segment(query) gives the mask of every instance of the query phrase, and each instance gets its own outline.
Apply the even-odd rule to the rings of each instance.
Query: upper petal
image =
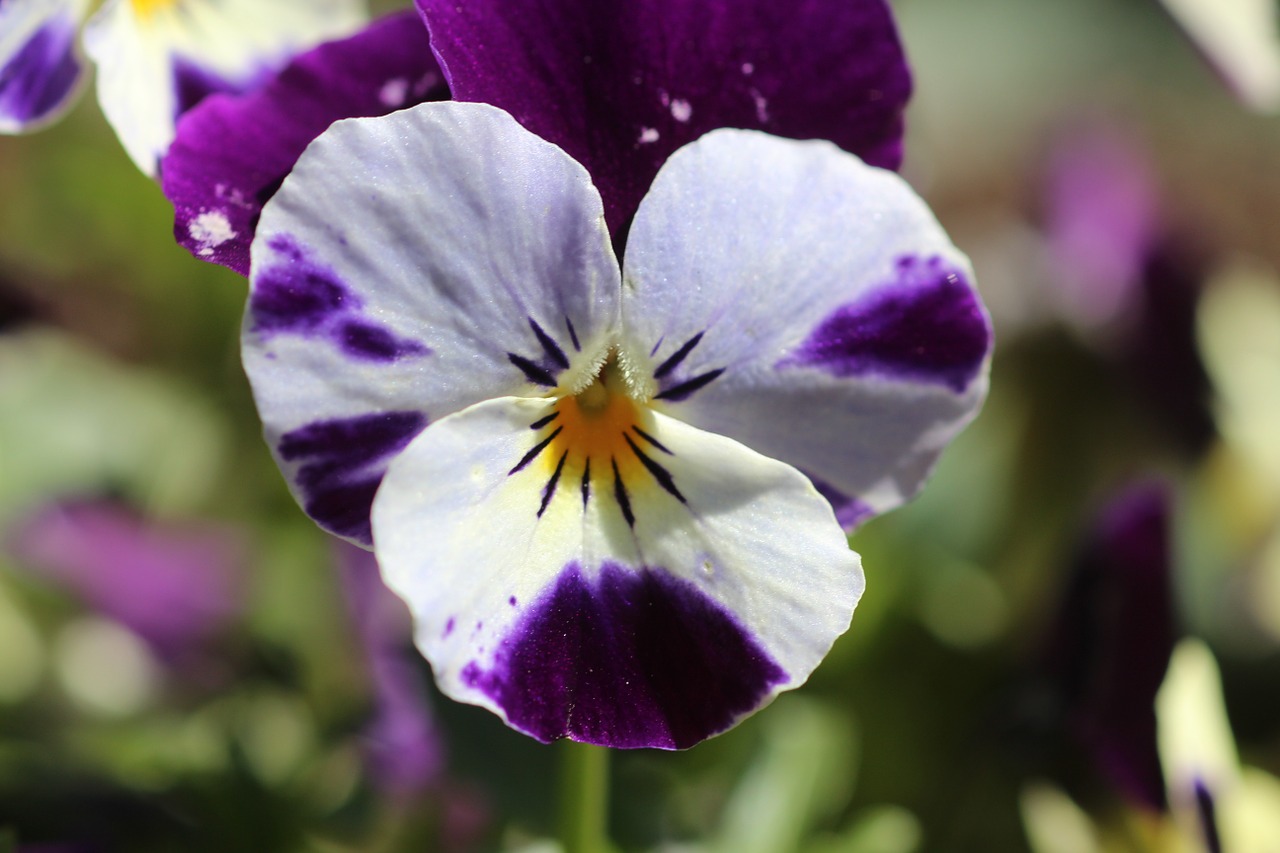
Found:
[[[720,130],[680,150],[667,162],[636,216],[625,261],[622,350],[626,361],[675,417],[728,436],[809,473],[848,525],[914,495],[942,448],[976,412],[985,394],[991,335],[988,318],[973,287],[968,260],[954,248],[924,203],[893,173],[872,167],[824,142],[795,142],[751,131]]]
[[[206,99],[183,116],[161,168],[164,191],[175,207],[175,237],[196,256],[248,275],[250,245],[262,207],[279,186],[307,145],[337,119],[378,115],[449,95],[428,42],[426,30],[417,14],[407,11],[387,16],[352,37],[322,45],[298,57],[262,87],[241,95],[219,95]]]
[[[728,440],[634,406],[633,423],[606,422],[604,433],[571,424],[573,402],[507,398],[479,404],[429,426],[391,465],[373,508],[376,553],[388,584],[406,599],[415,616],[417,641],[445,694],[500,713],[510,725],[543,741],[564,737],[609,746],[683,748],[726,729],[782,691],[802,684],[848,623],[863,586],[862,571],[825,502],[797,471]]]
[[[880,166],[896,167],[901,157],[902,111],[910,92],[910,77],[889,10],[883,0],[803,0],[787,3],[765,0],[690,2],[683,0],[630,0],[618,3],[578,0],[515,4],[494,0],[418,0],[455,99],[490,103],[511,112],[525,127],[560,145],[588,168],[603,197],[611,231],[620,235],[664,160],[679,147],[718,127],[754,128],[793,138],[827,138]]]
[[[153,174],[173,137],[176,119],[210,93],[246,91],[297,53],[324,40],[349,33],[363,22],[365,15],[360,0],[174,0],[141,4],[126,0],[108,0],[84,28],[85,49],[98,67],[97,86],[100,105],[130,156],[145,173]]]
[[[540,394],[596,367],[617,323],[619,275],[609,244],[598,197],[583,169],[556,147],[528,133],[503,112],[480,104],[432,103],[383,117],[340,121],[311,145],[264,212],[252,252],[251,293],[243,331],[244,360],[269,441],[306,510],[328,530],[368,545],[368,507],[386,464],[425,424],[478,401],[507,394]]]
[[[0,4],[0,133],[18,133],[33,129],[58,117],[71,102],[82,79],[83,65],[76,47],[76,35],[87,6],[87,0],[11,0]]]

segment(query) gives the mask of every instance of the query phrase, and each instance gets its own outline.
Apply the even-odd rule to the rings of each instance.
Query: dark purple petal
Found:
[[[1166,673],[1174,642],[1169,544],[1169,498],[1164,486],[1145,484],[1129,489],[1106,507],[1076,559],[1063,607],[1056,621],[1045,661],[1065,707],[1069,729],[1088,751],[1100,772],[1131,800],[1151,809],[1165,809],[1166,797],[1156,741],[1155,697]]]
[[[365,651],[374,697],[374,713],[364,732],[366,758],[372,779],[384,790],[397,797],[409,797],[438,781],[444,765],[444,750],[429,707],[417,654],[412,647],[412,620],[406,605],[383,584],[373,553],[341,542],[338,547],[343,584],[349,609]]]
[[[1165,240],[1155,245],[1144,260],[1133,320],[1121,344],[1120,358],[1130,380],[1135,396],[1146,404],[1155,421],[1192,453],[1200,453],[1209,447],[1216,432],[1211,408],[1212,390],[1210,380],[1201,358],[1196,336],[1196,314],[1206,275],[1204,261],[1183,242]]]
[[[390,459],[407,445],[427,424],[426,414],[410,411],[400,411],[321,421],[285,433],[278,442],[277,451],[283,461],[300,465],[297,481],[305,511],[322,527],[332,532],[368,545],[372,544],[369,516],[372,502]]]
[[[1218,819],[1216,806],[1212,793],[1202,779],[1196,778],[1194,787],[1196,814],[1207,853],[1223,853],[1223,846],[1218,826]]]
[[[896,168],[901,158],[902,112],[912,84],[890,12],[883,0],[709,0],[700,3],[683,0],[556,0],[515,4],[499,0],[416,0],[431,32],[432,43],[456,100],[485,102],[506,110],[531,131],[555,143],[588,168],[604,200],[607,221],[617,243],[662,163],[678,148],[717,127],[757,128],[782,137],[829,139],[875,165]]]
[[[287,333],[329,337],[349,356],[369,361],[392,362],[406,356],[426,355],[431,351],[420,342],[400,338],[387,328],[360,316],[363,303],[339,278],[333,270],[310,259],[306,250],[286,235],[275,235],[267,243],[275,253],[273,264],[256,277],[250,299],[251,330],[262,335]]]
[[[757,707],[787,676],[734,617],[687,582],[658,569],[633,570],[606,562],[597,578],[589,581],[578,564],[570,563],[549,590],[536,600],[503,643],[490,672],[470,664],[462,678],[491,697],[505,712],[510,724],[545,743],[563,737],[613,747],[685,748],[732,726],[740,717]]]
[[[275,192],[307,145],[337,119],[381,115],[422,102],[449,96],[420,19],[410,11],[381,18],[356,36],[320,46],[295,58],[280,74],[249,94],[212,96],[184,115],[161,169],[165,194],[175,206],[175,237],[198,257],[248,275],[250,245],[262,207]]]
[[[260,83],[251,79],[247,81],[232,81],[181,57],[174,57],[173,63],[175,106],[175,120],[196,106],[210,95],[221,93],[236,94],[256,88]]]
[[[899,280],[831,313],[780,366],[801,365],[823,369],[839,377],[874,376],[910,380],[945,385],[959,394],[981,371],[991,344],[991,330],[983,308],[962,272],[943,263],[938,257],[925,260],[908,256],[898,261]]]
[[[34,34],[0,70],[0,128],[19,128],[39,121],[49,116],[72,96],[83,70],[83,65],[75,49],[77,21],[65,16],[50,20]]]
[[[239,583],[244,571],[244,545],[236,531],[212,526],[163,526],[145,519],[123,506],[107,502],[80,502],[48,507],[23,521],[15,528],[10,549],[15,556],[86,601],[91,606],[136,632],[163,658],[173,663],[184,657],[237,614],[241,605]]]

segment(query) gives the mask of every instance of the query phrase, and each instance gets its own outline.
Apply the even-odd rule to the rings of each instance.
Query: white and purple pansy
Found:
[[[784,139],[753,130],[714,130],[676,151],[662,166],[635,214],[620,267],[593,175],[566,153],[487,104],[425,103],[385,117],[339,121],[310,146],[263,212],[252,250],[251,294],[244,325],[244,360],[271,446],[301,504],[323,527],[375,550],[386,579],[415,613],[417,641],[445,694],[489,708],[540,741],[565,737],[609,746],[683,748],[719,732],[806,679],[849,623],[864,580],[840,524],[899,504],[917,490],[943,446],[974,416],[985,394],[992,334],[966,260],[903,180],[825,142]]]
[[[84,28],[85,49],[96,65],[98,97],[104,112],[133,161],[147,174],[155,175],[159,161],[173,139],[176,119],[210,93],[244,91],[256,86],[298,52],[320,42],[351,33],[366,20],[362,0],[108,0]]]
[[[77,51],[77,33],[89,0],[0,0],[0,133],[12,134],[31,130],[57,118],[73,100],[83,76],[83,64]]]
[[[183,115],[161,169],[162,186],[175,209],[175,238],[198,258],[248,274],[249,249],[261,210],[309,142],[340,118],[380,115],[415,104],[449,97],[448,89],[430,47],[426,27],[412,10],[385,16],[349,38],[325,43],[298,56],[262,86],[242,94],[221,94],[210,97]]]

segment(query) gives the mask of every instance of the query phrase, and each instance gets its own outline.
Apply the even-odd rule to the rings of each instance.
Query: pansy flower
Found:
[[[84,46],[97,68],[97,88],[100,105],[133,161],[147,174],[156,174],[158,162],[172,140],[176,119],[210,93],[244,91],[259,85],[298,51],[357,29],[366,16],[359,0],[107,0],[84,28]],[[75,44],[76,30],[88,7],[86,0],[5,0],[0,5],[0,130],[16,132],[50,119],[69,103],[81,71]]]
[[[83,65],[77,50],[76,38],[79,24],[87,7],[87,0],[0,0],[0,133],[12,134],[34,129],[57,118],[71,101],[82,78]]]
[[[944,445],[973,417],[985,393],[991,336],[966,260],[903,180],[823,141],[793,141],[751,130],[717,129],[680,148],[662,164],[631,221],[620,265],[601,192],[582,163],[492,106],[444,101],[375,118],[340,121],[313,142],[263,212],[252,250],[250,301],[244,324],[244,359],[270,444],[301,503],[324,527],[374,549],[385,578],[415,613],[416,639],[446,695],[489,708],[540,741],[566,737],[609,746],[683,748],[715,734],[807,678],[849,622],[864,580],[841,526],[897,505],[917,491]]]
[[[242,91],[255,86],[299,51],[354,30],[364,20],[363,3],[354,0],[108,0],[85,28],[85,49],[97,67],[97,91],[103,110],[130,156],[145,173],[155,174],[159,159],[172,141],[176,118],[212,92]]]

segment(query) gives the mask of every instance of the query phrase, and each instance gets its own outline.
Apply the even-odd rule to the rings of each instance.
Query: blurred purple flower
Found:
[[[240,581],[245,565],[245,547],[236,529],[210,524],[164,524],[145,518],[124,505],[107,501],[81,500],[50,505],[19,521],[11,532],[8,550],[41,577],[65,588],[102,613],[118,621],[146,641],[161,659],[174,665],[185,660],[235,616],[241,608]]]
[[[1041,663],[1052,684],[1070,736],[1085,749],[1097,770],[1128,799],[1146,808],[1165,809],[1166,799],[1156,740],[1155,696],[1165,675],[1174,642],[1169,542],[1170,496],[1162,484],[1142,483],[1126,489],[1103,508],[1075,555],[1063,602],[1052,626]]]
[[[373,553],[339,541],[335,546],[339,558],[342,581],[352,619],[367,660],[374,702],[373,716],[365,730],[366,757],[373,782],[394,797],[408,798],[439,781],[444,767],[444,750],[430,709],[417,655],[412,646],[412,622],[407,606],[383,584]]]
[[[1138,142],[1114,125],[1092,123],[1063,136],[1050,155],[1045,192],[1045,227],[1057,301],[1067,317],[1079,326],[1108,338],[1109,356],[1115,359],[1132,391],[1174,437],[1193,454],[1203,450],[1214,435],[1208,375],[1200,359],[1195,338],[1195,315],[1207,264],[1190,241],[1178,238],[1160,219],[1158,193],[1147,157]]]

